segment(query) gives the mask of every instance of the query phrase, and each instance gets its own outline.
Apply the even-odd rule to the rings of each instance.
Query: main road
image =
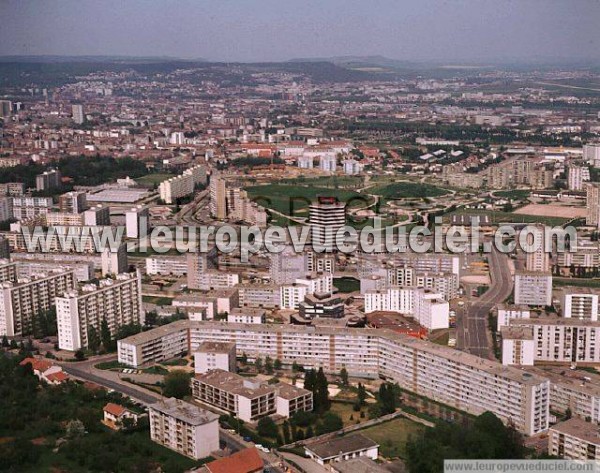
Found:
[[[466,306],[462,317],[457,318],[458,348],[483,358],[494,359],[491,344],[491,338],[488,325],[488,316],[493,307],[502,302],[511,294],[513,287],[513,281],[511,276],[508,256],[499,252],[493,247],[488,254],[488,260],[491,283],[487,291],[477,300]]]

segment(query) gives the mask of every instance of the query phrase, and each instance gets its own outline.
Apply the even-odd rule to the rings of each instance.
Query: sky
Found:
[[[0,0],[0,55],[61,55],[158,56],[244,62],[289,60],[293,58],[380,55],[394,59],[425,62],[464,63],[583,61],[600,62],[600,0],[261,0]]]

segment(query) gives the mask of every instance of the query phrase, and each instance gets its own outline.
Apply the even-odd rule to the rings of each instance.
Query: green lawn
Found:
[[[589,287],[593,288],[600,287],[600,279],[594,278],[596,279],[588,278],[565,278],[553,277],[553,284],[556,286],[568,286],[585,287]]]
[[[330,411],[338,415],[343,420],[344,426],[353,425],[357,423],[357,421],[364,422],[368,420],[367,409],[365,406],[362,410],[366,413],[364,418],[360,418],[360,412],[355,412],[353,409],[353,404],[345,402],[338,402],[332,401]]]
[[[352,199],[357,199],[350,202],[350,207],[364,207],[369,198],[350,190],[333,189],[324,187],[294,185],[272,184],[267,185],[254,186],[244,189],[248,192],[249,198],[256,199],[256,203],[264,207],[272,209],[287,215],[307,216],[309,202],[315,201],[318,196],[335,196],[342,202],[348,202]]]
[[[492,193],[498,197],[515,200],[521,200],[525,199],[530,196],[531,190],[508,190],[506,191],[496,191]]]
[[[387,185],[377,186],[367,189],[368,193],[379,195],[386,199],[390,200],[406,198],[414,198],[437,197],[443,196],[449,194],[447,190],[428,184],[409,182],[397,182]]]
[[[448,213],[444,215],[444,221],[448,223],[453,215],[489,215],[493,224],[509,223],[539,223],[551,226],[558,226],[563,224],[570,220],[570,219],[559,217],[551,217],[535,215],[517,214],[509,212],[494,211],[470,209],[462,209]]]
[[[175,174],[165,173],[151,173],[153,174],[148,174],[139,178],[135,179],[139,185],[144,186],[152,187],[159,184],[165,180],[175,176]]]
[[[284,179],[280,181],[282,184],[303,186],[301,185],[331,188],[342,188],[353,189],[360,188],[363,182],[363,178],[356,176],[322,176],[311,178],[306,178],[301,176],[301,177],[289,179]]]
[[[360,281],[354,278],[350,277],[344,277],[340,278],[334,278],[333,284],[338,289],[340,293],[348,293],[360,290]]]
[[[371,427],[361,430],[360,433],[380,444],[380,454],[388,459],[400,457],[405,459],[405,450],[407,442],[411,436],[417,435],[425,429],[425,427],[406,418],[396,418],[396,419]]]
[[[148,303],[154,304],[160,306],[171,305],[173,299],[168,297],[163,297],[149,296],[143,295],[142,297],[142,301]]]

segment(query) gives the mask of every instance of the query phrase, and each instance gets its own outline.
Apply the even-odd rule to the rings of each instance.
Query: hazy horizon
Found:
[[[509,0],[500,2],[491,0],[407,0],[403,1],[377,0],[369,4],[352,0],[281,2],[270,0],[175,1],[171,0],[152,1],[130,0],[124,4],[113,0],[101,2],[64,0],[58,1],[7,0],[0,3],[0,15],[4,20],[0,35],[0,56],[96,56],[198,58],[220,62],[240,62],[283,61],[300,58],[322,58],[352,56],[382,56],[399,61],[486,64],[516,62],[596,62],[600,60],[600,33],[596,24],[600,16],[600,2],[593,0],[571,2],[560,0]]]

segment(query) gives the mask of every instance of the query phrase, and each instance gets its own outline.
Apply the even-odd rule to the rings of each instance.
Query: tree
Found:
[[[158,325],[158,315],[156,311],[151,311],[146,313],[145,318],[145,325],[149,327]]]
[[[340,376],[341,384],[344,386],[348,386],[349,382],[348,377],[348,373],[345,367],[343,367],[340,372]]]
[[[101,343],[100,337],[97,331],[94,327],[90,325],[88,328],[88,347],[93,353],[97,352],[100,347],[100,343]]]
[[[309,425],[306,430],[305,434],[305,438],[310,438],[314,436],[314,432],[312,426]]]
[[[295,374],[296,373],[302,370],[301,369],[301,368],[295,360],[294,359],[292,366],[292,370]]]
[[[260,436],[264,437],[268,437],[276,440],[278,433],[278,429],[275,423],[272,418],[268,417],[262,417],[258,422],[257,427],[257,431]]]
[[[13,349],[17,349],[18,347],[18,342],[17,344],[16,340],[12,339],[10,342],[10,348]]]
[[[255,367],[258,373],[262,373],[263,367],[263,363],[261,358],[259,356],[255,361]]]
[[[361,383],[358,384],[357,399],[358,405],[361,407],[365,405],[367,394],[365,386]]]
[[[343,422],[340,416],[332,412],[326,412],[321,418],[320,422],[317,424],[316,433],[318,435],[320,435],[331,432],[334,432],[343,428]]]
[[[291,435],[289,422],[287,420],[285,421],[284,421],[282,430],[283,430],[284,443],[288,445],[291,441]]]
[[[281,370],[282,368],[282,363],[280,359],[278,357],[274,362],[274,369],[277,370]]]
[[[381,415],[391,414],[391,413],[395,412],[396,406],[396,393],[394,387],[391,383],[384,383],[380,385],[378,393],[378,404],[380,409]]]
[[[67,437],[72,439],[83,436],[85,433],[85,427],[82,421],[77,419],[69,421],[66,427],[66,433]]]
[[[168,373],[164,378],[163,396],[168,397],[173,397],[181,399],[191,394],[191,390],[190,383],[191,375],[183,370],[175,370]]]
[[[328,381],[321,366],[317,373],[315,383],[315,390],[313,395],[313,399],[316,395],[316,406],[315,410],[320,413],[327,411],[330,407],[329,393],[328,388]]]
[[[106,351],[112,351],[112,347],[113,343],[112,338],[107,320],[104,317],[101,323],[100,330],[100,334],[103,346]]]
[[[10,344],[7,336],[5,334],[2,338],[2,347],[7,348],[11,345]]]
[[[270,375],[273,373],[273,362],[270,356],[268,356],[265,358],[265,362],[264,367],[266,373]]]
[[[75,352],[74,356],[77,361],[82,361],[86,359],[84,351],[80,349]]]
[[[313,368],[305,373],[304,385],[304,389],[311,391],[314,394],[316,382],[316,373]]]
[[[240,360],[242,364],[246,365],[248,362],[248,358],[245,352],[242,355],[241,360]]]

